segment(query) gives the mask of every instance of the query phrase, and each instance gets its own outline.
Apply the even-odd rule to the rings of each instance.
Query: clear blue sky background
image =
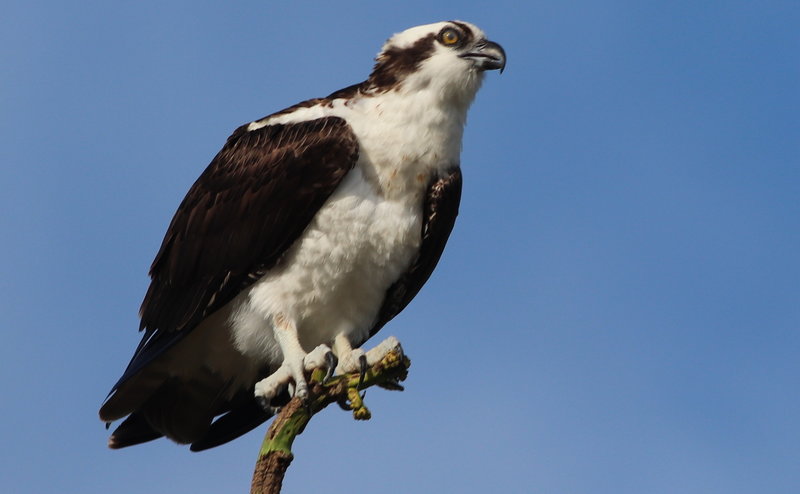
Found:
[[[375,54],[388,36],[409,26],[454,18],[475,22],[506,48],[510,62],[504,75],[490,74],[471,112],[462,157],[466,187],[461,216],[440,267],[416,301],[383,332],[399,336],[414,363],[405,393],[369,392],[373,421],[358,424],[334,408],[317,417],[297,442],[284,492],[365,492],[710,493],[800,493],[800,260],[800,2],[787,1],[637,1],[459,2],[452,9],[441,2],[151,2],[13,0],[5,2],[0,22],[0,290],[0,403],[0,491],[11,493],[195,493],[246,492],[263,430],[199,455],[163,440],[122,451],[106,450],[106,433],[95,412],[138,343],[137,308],[147,285],[146,270],[182,195],[235,127],[309,97],[321,96],[367,77]]]

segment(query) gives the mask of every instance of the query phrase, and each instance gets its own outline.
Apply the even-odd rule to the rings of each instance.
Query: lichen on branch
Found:
[[[411,360],[399,351],[393,349],[381,361],[366,369],[363,380],[358,372],[333,377],[327,382],[323,382],[326,374],[325,369],[316,369],[312,371],[309,381],[309,394],[306,400],[295,397],[281,409],[270,426],[262,443],[255,469],[251,486],[251,494],[275,494],[280,492],[283,479],[293,457],[291,449],[294,440],[305,428],[312,417],[332,403],[337,403],[346,410],[352,410],[354,419],[359,420],[368,420],[371,416],[369,409],[364,405],[361,391],[373,386],[378,386],[390,390],[403,390],[399,383],[406,379]]]

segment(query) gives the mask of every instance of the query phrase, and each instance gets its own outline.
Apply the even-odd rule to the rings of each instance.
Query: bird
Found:
[[[390,37],[381,48],[368,79],[321,98],[312,98],[237,128],[188,191],[173,217],[149,271],[151,280],[139,311],[142,339],[125,370],[100,407],[99,417],[107,425],[122,419],[107,441],[110,448],[122,448],[165,437],[199,452],[231,441],[268,420],[291,396],[308,397],[305,370],[326,367],[328,375],[361,371],[393,350],[403,350],[393,335],[366,352],[361,346],[409,304],[430,277],[442,254],[458,213],[462,187],[460,156],[466,116],[487,71],[504,71],[506,51],[471,22],[447,21],[413,27]]]

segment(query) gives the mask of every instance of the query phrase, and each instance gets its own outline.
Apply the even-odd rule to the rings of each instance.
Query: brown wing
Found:
[[[116,387],[174,344],[210,314],[221,308],[273,266],[284,252],[300,235],[359,157],[357,139],[345,121],[335,116],[302,123],[266,126],[249,132],[245,125],[236,130],[189,191],[176,212],[150,270],[152,280],[140,309],[141,327],[145,334],[132,360]]]
[[[462,176],[458,167],[452,169],[443,176],[433,179],[429,186],[425,200],[422,230],[422,240],[418,257],[406,273],[389,288],[375,324],[369,333],[371,337],[389,321],[405,308],[416,295],[431,275],[443,252],[446,243],[453,228],[459,207],[462,187]]]

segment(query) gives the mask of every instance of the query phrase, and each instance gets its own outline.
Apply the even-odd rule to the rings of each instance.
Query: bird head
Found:
[[[385,44],[376,58],[376,63],[368,81],[369,89],[376,92],[398,91],[403,92],[432,91],[446,99],[460,99],[469,105],[480,86],[485,70],[503,70],[506,62],[505,52],[500,45],[487,39],[483,31],[471,24],[459,21],[448,21],[414,27],[392,36]]]

